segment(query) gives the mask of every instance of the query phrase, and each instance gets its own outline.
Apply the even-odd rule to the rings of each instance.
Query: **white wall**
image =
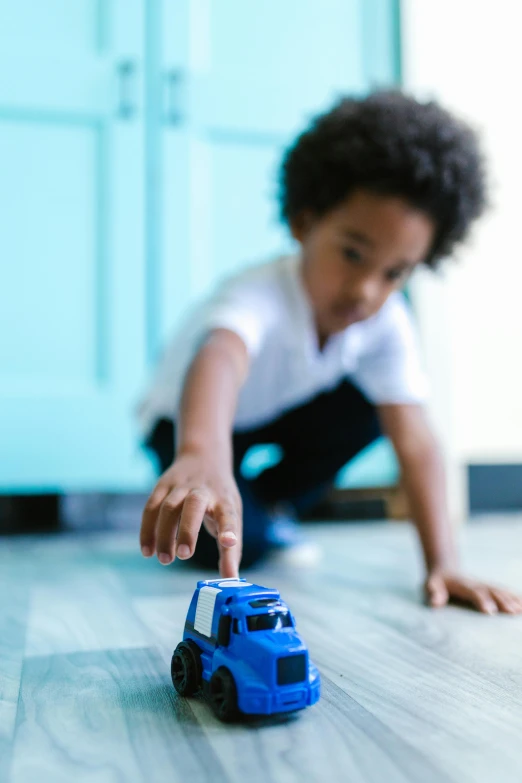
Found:
[[[464,466],[470,462],[522,462],[522,14],[522,2],[510,0],[403,0],[403,43],[405,87],[420,97],[434,96],[480,131],[489,164],[492,208],[476,229],[471,242],[459,254],[458,264],[449,260],[440,281],[423,273],[415,283],[414,296],[428,368],[433,382],[432,411],[445,445],[450,472],[453,510],[461,514],[465,507]]]

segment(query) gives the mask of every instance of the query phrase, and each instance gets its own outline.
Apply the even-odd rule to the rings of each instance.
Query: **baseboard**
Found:
[[[0,534],[22,534],[46,532],[53,532],[59,530],[61,526],[60,497],[56,494],[30,494],[26,495],[0,495]]]
[[[323,499],[303,517],[304,521],[329,520],[361,521],[391,519],[401,520],[410,518],[405,497],[400,486],[391,486],[389,487],[372,487],[357,489],[344,489],[332,488]]]
[[[143,508],[148,496],[143,493],[92,493],[55,495],[0,496],[0,534],[19,534],[64,531],[89,532],[108,530],[139,530]],[[321,502],[301,517],[305,521],[325,520],[354,521],[392,519],[402,519],[408,517],[399,488],[387,487],[355,490],[342,490],[332,489]]]
[[[55,494],[0,495],[0,534],[22,534],[64,531],[81,531],[86,532],[106,530],[139,530],[141,515],[148,496],[143,493],[92,493]]]
[[[507,512],[522,511],[522,464],[469,464],[468,470],[469,504],[470,513],[495,512]]]

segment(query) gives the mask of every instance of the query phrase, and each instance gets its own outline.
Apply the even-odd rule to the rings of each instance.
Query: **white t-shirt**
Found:
[[[270,422],[284,412],[304,403],[323,391],[332,389],[346,376],[375,404],[394,403],[422,403],[427,395],[427,384],[419,359],[416,336],[404,297],[398,292],[391,295],[377,314],[366,320],[354,324],[329,339],[324,349],[320,351],[311,307],[301,279],[299,256],[287,256],[246,270],[223,282],[210,298],[198,306],[165,350],[150,388],[140,407],[139,414],[142,432],[148,435],[158,418],[176,418],[185,374],[204,336],[215,328],[226,328],[238,334],[246,345],[250,359],[249,375],[240,391],[234,425],[236,430],[247,430]]]

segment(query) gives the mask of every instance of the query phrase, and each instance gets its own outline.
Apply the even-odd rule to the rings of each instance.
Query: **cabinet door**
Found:
[[[125,487],[133,485],[144,476],[145,462],[136,445],[132,409],[142,377],[144,362],[143,159],[142,82],[143,0],[15,0],[0,0],[0,321],[0,487],[2,491]]]

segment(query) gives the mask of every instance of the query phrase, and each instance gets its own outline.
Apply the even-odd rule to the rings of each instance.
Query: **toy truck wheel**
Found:
[[[200,652],[196,644],[190,640],[178,644],[173,655],[171,665],[171,673],[173,685],[179,694],[183,696],[189,696],[195,693],[201,686],[201,679],[202,669]]]
[[[238,708],[236,684],[232,675],[228,669],[224,667],[219,667],[213,674],[210,680],[209,689],[210,698],[212,706],[217,717],[223,721],[231,721],[238,717],[239,712]]]

